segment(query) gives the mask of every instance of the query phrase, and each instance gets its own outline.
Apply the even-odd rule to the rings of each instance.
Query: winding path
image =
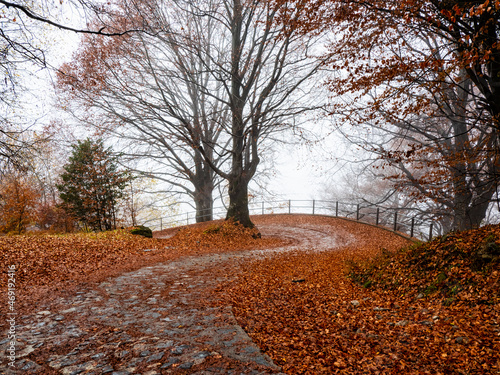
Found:
[[[16,356],[15,370],[7,366],[6,354],[1,357],[0,374],[110,374],[115,375],[138,374],[265,374],[280,373],[280,369],[257,347],[237,323],[229,306],[218,306],[211,302],[211,291],[222,282],[227,281],[226,268],[238,266],[239,262],[287,251],[325,251],[350,242],[351,236],[339,232],[330,226],[297,222],[278,224],[264,222],[258,224],[263,235],[278,236],[294,240],[290,246],[268,250],[258,250],[183,258],[173,262],[147,267],[109,279],[92,288],[58,300],[56,304],[35,306],[32,313],[18,318]],[[8,346],[7,339],[0,342],[0,349],[3,354]]]

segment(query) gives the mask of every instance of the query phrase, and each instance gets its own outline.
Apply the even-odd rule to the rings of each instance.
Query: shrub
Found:
[[[149,227],[143,226],[138,226],[131,229],[130,233],[136,235],[140,235],[145,237],[152,238],[153,236],[152,231]]]

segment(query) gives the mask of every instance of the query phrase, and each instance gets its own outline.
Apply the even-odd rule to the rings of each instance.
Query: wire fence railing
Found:
[[[250,215],[281,214],[306,214],[330,216],[351,219],[392,230],[420,240],[430,240],[433,236],[433,223],[416,217],[413,211],[405,208],[397,208],[338,201],[320,200],[275,200],[273,201],[249,202]],[[170,216],[171,217],[147,220],[144,224],[155,230],[162,230],[168,228],[192,224],[197,222],[197,217],[204,218],[212,217],[213,220],[224,219],[226,215],[226,207],[220,206],[205,210],[206,213],[193,211]]]

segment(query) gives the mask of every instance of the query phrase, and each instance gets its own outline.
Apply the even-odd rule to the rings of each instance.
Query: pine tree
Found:
[[[114,156],[111,148],[106,149],[102,140],[92,140],[88,139],[72,145],[73,151],[68,163],[64,167],[65,172],[61,175],[62,183],[57,186],[60,193],[60,197],[64,203],[63,206],[85,226],[97,231],[116,229],[116,210],[118,200],[123,197],[123,190],[131,179],[127,172],[118,169],[118,157]]]

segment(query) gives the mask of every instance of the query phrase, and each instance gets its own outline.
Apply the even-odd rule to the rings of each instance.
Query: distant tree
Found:
[[[119,170],[118,166],[117,157],[113,155],[111,148],[105,149],[102,139],[95,141],[88,139],[72,145],[73,151],[68,163],[64,167],[65,172],[61,175],[62,183],[56,186],[60,192],[60,197],[64,203],[64,207],[69,211],[85,225],[95,230],[110,230],[116,228],[116,212],[118,200],[123,197],[125,188],[130,180],[127,172]]]
[[[121,141],[123,153],[123,160],[136,161],[147,159],[147,163],[138,163],[135,171],[154,179],[166,182],[177,192],[192,199],[196,208],[198,222],[213,220],[213,191],[220,182],[201,152],[200,145],[213,145],[219,141],[223,125],[228,121],[229,111],[212,97],[221,93],[222,89],[211,83],[210,73],[203,63],[211,58],[209,51],[205,51],[216,31],[212,21],[206,18],[193,16],[189,12],[178,10],[170,12],[168,8],[150,13],[142,9],[143,15],[131,4],[123,3],[127,17],[115,20],[118,28],[132,28],[131,22],[149,23],[165,29],[172,28],[171,22],[203,31],[203,35],[193,41],[179,30],[165,34],[154,31],[155,37],[140,34],[114,38],[104,38],[93,35],[85,36],[71,63],[62,65],[59,75],[59,87],[69,101],[63,105],[82,124]],[[221,166],[223,158],[209,146],[204,155],[216,166]],[[179,45],[189,43],[194,44],[189,48],[179,49]],[[89,113],[99,116],[99,121],[95,121]]]

